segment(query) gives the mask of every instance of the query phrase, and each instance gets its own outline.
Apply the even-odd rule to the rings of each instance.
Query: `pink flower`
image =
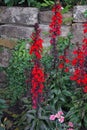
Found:
[[[55,115],[50,115],[50,119],[49,117],[50,120],[55,120],[56,116],[55,118]]]
[[[75,130],[72,128],[68,128],[70,129],[66,129],[69,130]]]
[[[61,111],[58,111],[58,113],[60,116],[65,114]]]
[[[64,117],[62,116],[58,119],[60,123],[63,123],[64,121]]]
[[[56,118],[60,118],[61,116],[61,115],[65,114],[61,111],[57,111],[59,112],[55,115]]]
[[[69,121],[68,126],[73,127],[74,126],[72,122],[70,122]]]

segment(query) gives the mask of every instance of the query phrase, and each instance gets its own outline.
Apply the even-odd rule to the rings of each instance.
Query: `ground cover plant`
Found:
[[[2,5],[13,6],[27,6],[40,7],[38,8],[43,7],[52,7],[54,3],[54,0],[1,0],[0,2]],[[62,0],[60,1],[63,6],[71,5],[73,7],[75,5],[79,5],[77,4],[82,5],[83,5],[87,4],[87,1],[85,0]]]
[[[13,56],[10,62],[9,66],[6,71],[8,75],[8,82],[9,80],[8,87],[7,96],[5,96],[6,102],[9,98],[9,108],[3,112],[1,119],[0,126],[5,130],[62,130],[79,130],[84,128],[87,129],[87,62],[87,39],[86,35],[87,31],[87,22],[83,26],[84,39],[82,39],[82,45],[79,46],[79,44],[76,45],[77,49],[75,49],[71,43],[72,34],[70,34],[65,38],[60,37],[61,32],[62,18],[62,9],[61,5],[59,1],[54,1],[54,5],[52,9],[53,15],[49,27],[50,47],[44,50],[43,47],[43,40],[40,35],[41,34],[41,30],[38,23],[35,24],[34,29],[31,35],[31,40],[29,40],[31,46],[29,50],[26,49],[26,41],[20,41],[21,44],[18,44],[12,52]],[[73,54],[74,58],[69,56],[69,51],[73,50],[72,54]],[[3,107],[5,102],[2,100],[0,100]],[[1,114],[2,114],[2,109],[1,110]]]

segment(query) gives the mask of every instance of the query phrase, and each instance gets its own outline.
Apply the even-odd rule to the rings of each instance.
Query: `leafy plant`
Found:
[[[87,9],[84,13],[84,17],[87,18]]]
[[[23,105],[21,108],[22,108],[23,112],[15,117],[15,119],[14,126],[20,130],[20,129],[23,130],[34,130],[32,129],[37,130],[53,130],[51,129],[56,127],[54,127],[55,125],[49,120],[50,113],[51,115],[53,111],[54,112],[54,110],[52,110],[50,106],[45,104],[46,102],[41,105],[43,106],[38,108],[40,109],[32,109],[32,107],[30,97],[28,98],[24,98],[22,99]]]
[[[72,104],[69,111],[66,116],[70,118],[70,119],[76,126],[76,130],[77,130],[82,127],[83,127],[87,128],[87,103],[86,105],[87,98],[87,94],[84,95],[81,88],[73,88],[75,89],[74,93],[71,98],[72,98],[71,102],[72,100]]]
[[[41,5],[43,7],[52,7],[53,3],[54,5],[54,0],[48,0],[50,1],[44,0],[39,1],[41,0],[4,0],[4,3],[9,6],[18,5],[24,5],[22,4],[29,6],[39,7],[40,9]],[[61,2],[64,7],[68,5],[70,6],[70,4],[72,8],[74,5],[79,5],[77,4],[82,5],[83,5],[87,4],[87,1],[85,0],[61,0]],[[2,0],[0,1],[3,2]]]
[[[54,1],[50,0],[43,0],[43,3],[40,5],[43,7],[52,7],[54,5]]]
[[[65,5],[67,6],[62,9],[62,14],[66,13],[70,10],[71,6],[72,5]]]
[[[80,5],[87,4],[87,1],[83,0],[64,0],[63,3],[64,4],[74,6],[74,5],[78,5],[79,4]]]
[[[28,129],[32,130],[34,129],[37,130],[47,130],[52,128],[52,125],[49,120],[48,114],[45,108],[45,111],[44,109],[40,107],[37,113],[37,110],[29,110],[26,114],[27,118],[27,122],[28,124],[25,129],[26,130],[30,130]]]
[[[31,61],[29,65],[29,61],[31,60],[31,56],[29,54],[27,49],[26,48],[26,42],[22,40],[23,41],[19,41],[17,45],[13,51],[12,52],[12,58],[10,60],[9,66],[6,71],[7,71],[8,81],[9,82],[8,85],[8,89],[9,91],[7,95],[7,98],[11,100],[12,104],[13,103],[23,95],[24,95],[27,89],[26,86],[26,78],[25,71],[27,67],[28,69],[29,70],[32,66],[32,64]]]
[[[4,99],[0,99],[0,130],[5,130],[5,128],[1,121],[3,113],[3,110],[7,108],[6,101]]]
[[[28,1],[22,0],[4,0],[5,4],[9,6],[18,5],[20,5],[26,2],[27,4],[27,6],[31,6],[40,7],[40,2],[39,2],[36,0],[26,0]]]

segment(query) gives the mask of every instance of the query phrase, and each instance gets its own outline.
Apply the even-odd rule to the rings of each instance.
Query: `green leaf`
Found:
[[[9,4],[10,0],[4,0],[6,5],[8,2]]]
[[[87,113],[84,117],[84,124],[87,129]]]
[[[87,18],[87,9],[84,13],[84,17]]]
[[[21,4],[25,2],[25,1],[26,0],[22,0],[17,3]]]
[[[49,6],[45,3],[42,3],[41,6],[45,7]]]
[[[72,95],[70,91],[64,90],[63,89],[62,93],[67,96],[71,96]]]

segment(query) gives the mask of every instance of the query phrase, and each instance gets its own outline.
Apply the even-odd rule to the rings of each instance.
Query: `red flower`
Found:
[[[56,5],[52,8],[53,13],[54,12],[57,10],[61,10],[62,8],[60,4],[58,4]]]
[[[33,101],[33,106],[35,107],[35,106],[37,107],[37,104],[38,104],[38,98],[40,100],[40,98],[41,96],[40,95],[42,95],[43,93],[44,86],[43,84],[45,80],[44,78],[45,76],[44,76],[44,73],[41,67],[39,67],[38,65],[35,65],[32,70],[32,75],[31,76],[32,76],[31,84],[32,83],[31,94],[32,94],[32,99],[34,99],[32,100]],[[40,97],[39,97],[40,96]]]
[[[77,58],[74,58],[72,61],[72,65],[75,66],[76,65],[78,61],[77,62]]]
[[[64,56],[62,55],[58,57],[60,58],[59,59],[63,60],[64,58]]]
[[[64,68],[64,64],[62,63],[60,64],[59,64],[58,68],[63,69]]]
[[[84,22],[83,27],[87,27],[87,23],[85,23]]]
[[[83,90],[86,94],[87,92],[87,39],[84,35],[83,43],[81,47],[78,46],[78,47],[77,51],[76,48],[74,52],[73,52],[76,56],[72,61],[72,65],[74,66],[74,70],[73,75],[69,78],[72,80],[76,81],[77,84],[83,87]],[[84,34],[87,33],[87,23],[86,23],[82,26],[84,27],[83,32]]]
[[[70,62],[70,60],[66,58],[65,57],[65,62],[68,63]]]
[[[35,32],[33,32],[31,36],[32,40],[31,42],[32,44],[30,48],[30,52],[28,53],[33,54],[35,55],[37,59],[41,59],[41,54],[43,47],[42,45],[43,41],[40,37],[40,30],[38,25],[36,23],[35,28]]]
[[[87,44],[87,38],[84,38],[83,41],[83,43]]]
[[[41,59],[41,54],[43,46],[42,45],[43,40],[40,38],[38,39],[37,40],[33,42],[33,44],[30,49],[30,54],[34,54],[38,59]]]
[[[52,20],[49,26],[50,27],[50,31],[48,32],[50,32],[50,36],[53,38],[55,38],[59,35],[61,34],[61,30],[62,18],[61,9],[61,5],[59,4],[56,5],[55,4],[52,10],[54,14],[52,17]],[[52,45],[53,43],[52,38],[50,42]]]
[[[87,93],[87,86],[85,86],[83,90],[84,93]]]
[[[35,29],[31,36],[32,40],[31,44],[32,42],[32,44],[30,48],[30,52],[28,53],[36,55],[35,56],[35,61],[34,59],[32,60],[34,63],[34,67],[32,68],[31,75],[31,88],[32,102],[32,106],[35,110],[37,108],[38,104],[42,99],[43,91],[44,87],[43,83],[45,82],[43,67],[42,69],[41,64],[39,60],[41,59],[41,54],[43,47],[42,45],[43,41],[40,37],[40,33],[41,29],[40,31],[38,24],[35,24],[35,28],[33,29]]]
[[[69,68],[66,67],[64,70],[65,72],[69,72]]]
[[[78,52],[79,51],[75,50],[74,49],[73,54],[78,54]]]
[[[87,33],[87,28],[83,30],[85,34],[86,33]]]

